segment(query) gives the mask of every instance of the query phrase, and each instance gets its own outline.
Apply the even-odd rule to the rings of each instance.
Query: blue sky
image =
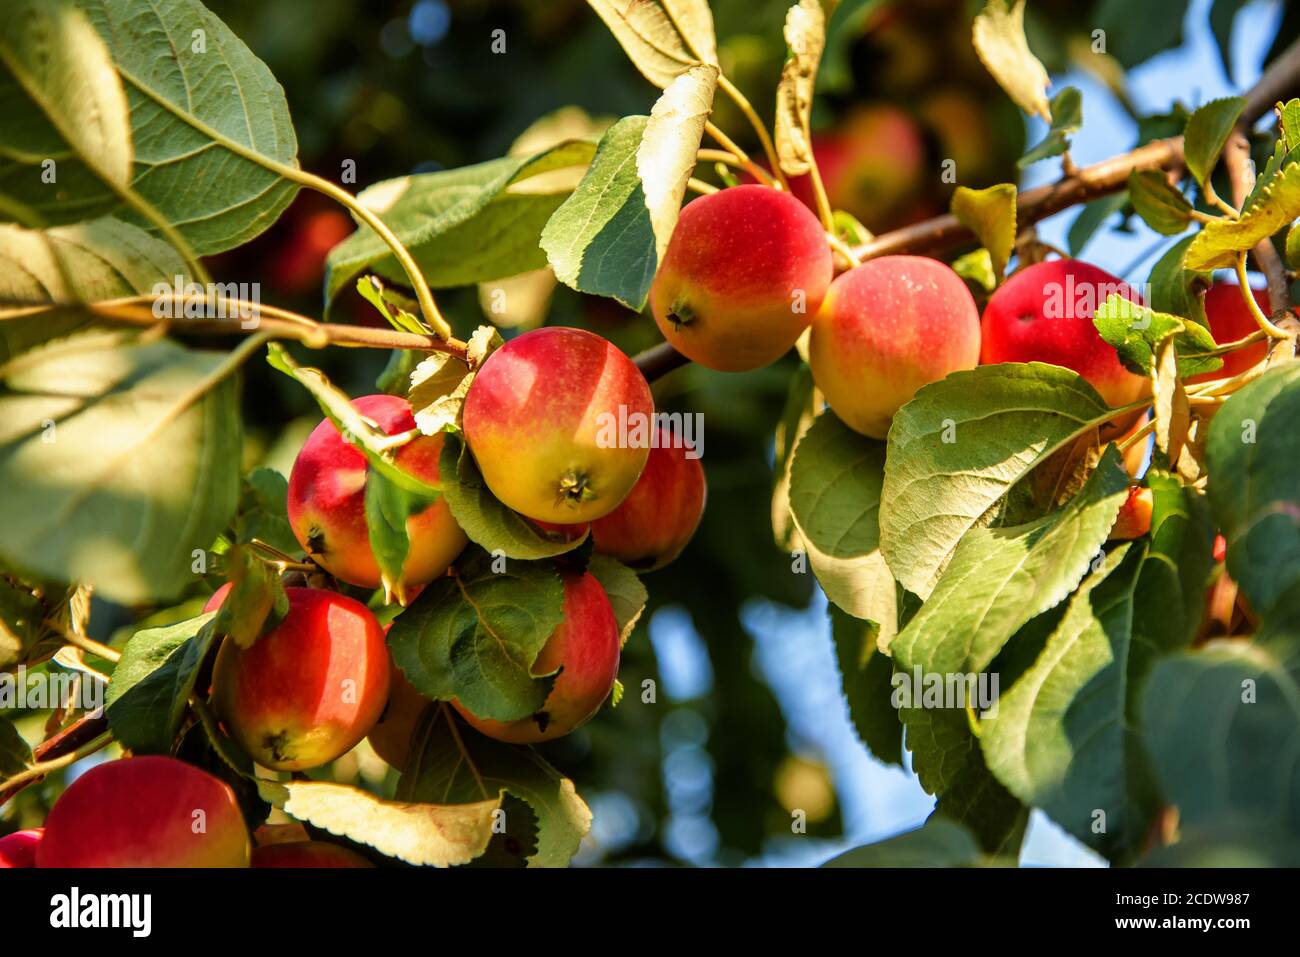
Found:
[[[854,736],[840,692],[823,597],[811,606],[800,612],[758,601],[744,608],[743,621],[755,640],[755,666],[776,693],[787,721],[792,748],[823,760],[833,774],[844,816],[846,839],[832,844],[792,837],[774,844],[757,864],[815,865],[844,848],[874,841],[922,824],[934,804],[909,771],[886,767],[870,757]],[[1250,3],[1238,16],[1233,35],[1233,59],[1238,76],[1227,78],[1207,22],[1210,0],[1196,0],[1188,13],[1184,45],[1153,58],[1130,73],[1130,96],[1143,112],[1164,112],[1176,98],[1190,107],[1244,90],[1258,78],[1262,62],[1281,15],[1281,0]],[[1079,166],[1101,161],[1131,145],[1136,135],[1134,124],[1108,91],[1088,75],[1075,72],[1053,77],[1052,93],[1071,84],[1083,92],[1084,122],[1071,154]],[[652,623],[651,633],[669,696],[682,700],[707,692],[710,681],[706,648],[684,614],[665,608]],[[1130,281],[1145,282],[1152,264],[1174,239],[1157,245],[1161,237],[1140,224],[1133,234],[1097,233],[1083,257]],[[1105,862],[1035,811],[1022,855],[1022,865],[1103,866]],[[692,807],[670,825],[670,835],[681,832],[680,852],[685,859],[707,864],[712,847],[706,815]],[[1040,237],[1064,249],[1068,229],[1079,211],[1072,208],[1040,224]],[[1060,176],[1059,163],[1049,160],[1031,167],[1023,177],[1022,189],[1049,182]],[[1045,123],[1031,120],[1027,141],[1036,142],[1044,133]],[[699,782],[699,764],[684,763],[694,781]],[[666,787],[673,790],[672,773],[666,768]]]

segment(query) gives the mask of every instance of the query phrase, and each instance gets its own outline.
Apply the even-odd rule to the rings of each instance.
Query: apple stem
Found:
[[[1248,278],[1246,268],[1246,260],[1247,252],[1243,250],[1238,253],[1236,263],[1236,272],[1242,297],[1260,329],[1271,338],[1278,339],[1293,338],[1290,334],[1273,324],[1256,302]]]
[[[725,76],[725,75],[719,74],[718,85],[732,100],[753,127],[763,148],[769,164],[784,190],[789,191],[789,185],[780,166],[774,143],[765,126],[758,116],[752,105],[739,89]]]

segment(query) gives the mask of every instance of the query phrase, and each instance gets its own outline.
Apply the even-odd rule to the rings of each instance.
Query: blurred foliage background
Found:
[[[651,603],[623,655],[624,703],[544,751],[594,807],[596,825],[577,863],[739,864],[763,858],[791,838],[791,809],[807,812],[809,836],[833,839],[842,833],[841,799],[823,758],[783,712],[772,678],[783,662],[758,662],[753,623],[811,642],[829,639],[780,609],[805,610],[818,601],[814,577],[792,572],[791,558],[776,547],[771,527],[772,437],[796,363],[790,356],[775,367],[736,377],[691,367],[673,373],[655,385],[658,408],[704,413],[709,501],[700,533],[677,563],[646,578]],[[460,166],[502,156],[535,121],[547,117],[565,129],[599,129],[601,121],[648,111],[658,93],[635,70],[584,0],[278,0],[206,0],[266,64],[287,90],[305,168],[336,180],[348,162],[356,164],[354,190],[393,176]],[[980,65],[969,40],[978,0],[842,0],[831,25],[815,115],[819,153],[832,201],[877,233],[944,212],[954,185],[939,176],[944,159],[955,160],[959,184],[976,187],[1021,179],[1015,162],[1026,146],[1025,121]],[[1027,21],[1031,46],[1053,74],[1088,67],[1145,136],[1161,132],[1157,112],[1147,117],[1125,89],[1125,71],[1182,42],[1186,1],[1032,0]],[[211,263],[216,280],[261,283],[261,300],[319,316],[324,253],[353,228],[349,217],[325,198],[304,189],[280,221],[252,243]],[[789,0],[712,0],[723,68],[768,121],[785,52],[781,29]],[[259,362],[245,371],[246,465],[269,464],[284,472],[320,413],[305,391]],[[659,340],[653,322],[610,301],[587,299],[562,286],[551,293],[545,322],[591,328],[632,354]],[[353,395],[371,393],[388,356],[374,350],[338,350],[303,355]],[[439,304],[462,336],[485,320],[479,290],[439,291]],[[0,824],[0,831],[38,823],[61,784],[54,779],[24,793]],[[123,640],[150,611],[97,604],[92,622],[96,638]],[[363,746],[326,773],[392,787],[392,774]],[[713,120],[758,156],[762,153],[733,104],[719,96]],[[813,696],[821,710],[802,720],[847,722],[836,681],[826,680]],[[1215,1],[1211,19],[1227,72],[1232,69],[1226,36],[1241,2]],[[1286,4],[1270,55],[1300,32],[1300,5]],[[337,318],[380,325],[380,317],[354,297]],[[1110,58],[1082,57],[1098,28],[1105,30]],[[168,620],[194,614],[203,595],[157,615]],[[1130,148],[1132,139],[1105,144],[1103,156]],[[646,681],[654,681],[656,705],[641,703]],[[799,648],[777,642],[775,654],[798,654]],[[507,49],[490,52],[495,30]]]

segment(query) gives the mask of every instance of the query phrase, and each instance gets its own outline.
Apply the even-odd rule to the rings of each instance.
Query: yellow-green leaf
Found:
[[[1206,224],[1188,248],[1185,259],[1186,269],[1201,271],[1233,267],[1239,252],[1249,250],[1300,217],[1300,164],[1290,164],[1280,171],[1260,191],[1238,220],[1223,219]]]
[[[681,74],[667,87],[653,108],[636,153],[636,167],[655,240],[657,258],[661,263],[676,224],[689,177],[694,168],[705,125],[711,110],[719,75],[717,66],[699,63]]]
[[[1045,92],[1051,82],[1045,67],[1030,51],[1024,29],[1025,0],[1017,0],[1009,6],[1007,0],[989,0],[984,9],[974,20],[972,41],[982,63],[1003,89],[1026,113],[1051,121],[1050,107]]]
[[[1001,276],[1013,250],[1016,234],[1017,204],[1017,190],[1014,184],[1007,183],[980,190],[958,187],[952,199],[951,210],[954,216],[974,233],[989,253],[995,274]]]
[[[810,128],[810,117],[818,67],[825,47],[826,17],[820,0],[800,0],[788,11],[784,28],[784,35],[789,51],[777,92],[775,123],[775,145],[782,170],[792,177],[807,174],[813,161]]]
[[[638,70],[652,83],[664,89],[682,73],[699,62],[717,65],[716,43],[712,15],[707,0],[588,0],[589,4],[606,24]]]
[[[491,838],[495,815],[501,804],[502,795],[473,803],[441,805],[386,801],[357,788],[328,782],[304,781],[258,781],[261,796],[291,816],[332,833],[374,847],[382,853],[418,866],[446,867],[468,863],[483,853]]]

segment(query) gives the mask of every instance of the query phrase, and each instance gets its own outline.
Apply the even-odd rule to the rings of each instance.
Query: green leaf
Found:
[[[136,227],[109,217],[46,230],[32,230],[0,223],[0,363],[42,342],[67,335],[88,324],[92,319],[78,304],[151,293],[156,284],[165,283],[170,291],[177,276],[188,282],[188,270],[178,253],[170,246]],[[60,303],[62,308],[25,315],[31,308]]]
[[[1169,0],[1161,3],[1134,4],[1127,0],[1101,0],[1090,14],[1089,27],[1103,29],[1108,51],[1128,70],[1162,51],[1180,46],[1183,42],[1183,23],[1187,12],[1188,0]]]
[[[402,584],[402,570],[410,549],[407,521],[410,517],[430,507],[439,496],[413,492],[391,481],[384,473],[368,469],[365,483],[364,500],[368,539],[380,570],[386,596],[396,595],[400,602],[406,598]]]
[[[1232,96],[1210,101],[1196,110],[1189,119],[1184,134],[1184,149],[1186,166],[1203,188],[1212,173],[1228,137],[1245,107],[1245,98]]]
[[[408,759],[397,788],[396,799],[404,801],[431,801],[445,804],[474,803],[504,791],[527,803],[537,817],[537,850],[529,859],[530,866],[563,868],[573,857],[591,826],[592,814],[575,790],[573,782],[559,773],[530,747],[509,746],[476,733],[453,715],[446,705],[425,710],[413,733]]]
[[[47,606],[34,591],[6,575],[0,573],[0,669],[6,669],[27,660],[30,651],[46,634],[45,620],[47,616]]]
[[[442,492],[454,519],[469,538],[490,553],[513,559],[531,560],[552,557],[571,551],[587,540],[587,533],[576,536],[548,535],[526,518],[501,503],[488,488],[474,460],[458,436],[449,433],[445,439],[439,462]]]
[[[923,868],[975,866],[983,860],[981,849],[971,833],[962,825],[940,816],[933,816],[921,827],[881,841],[849,850],[825,862],[822,866],[829,868]]]
[[[1013,527],[972,529],[959,543],[948,566],[930,596],[890,646],[899,669],[922,668],[925,673],[978,673],[985,670],[1012,635],[1026,622],[1062,601],[1077,585],[1099,553],[1127,493],[1128,479],[1121,457],[1112,444],[1083,489],[1060,510],[1036,521]]]
[[[1300,164],[1294,162],[1284,166],[1272,177],[1261,176],[1255,192],[1247,202],[1240,218],[1236,220],[1222,219],[1207,223],[1187,249],[1185,267],[1192,270],[1204,271],[1235,266],[1238,253],[1249,250],[1300,218]]]
[[[877,648],[878,624],[853,618],[832,604],[829,608],[832,636],[845,699],[853,725],[859,739],[877,759],[886,764],[902,765],[902,723],[891,703],[893,666],[890,658]]]
[[[563,589],[558,570],[549,562],[505,562],[478,551],[457,563],[455,574],[429,583],[415,602],[395,619],[388,637],[394,660],[417,690],[427,698],[446,701],[457,697],[475,716],[508,722],[540,714],[554,683],[554,675],[536,676],[530,670],[548,639],[563,620]]]
[[[664,89],[681,74],[699,62],[717,65],[716,42],[712,17],[707,0],[588,0],[589,4],[606,24],[638,70],[654,85]]]
[[[991,292],[997,287],[1001,275],[994,270],[992,258],[988,250],[982,247],[958,257],[950,266],[962,278],[977,285],[986,293]]]
[[[195,580],[193,552],[207,548],[233,516],[238,496],[241,431],[236,385],[232,377],[211,381],[227,356],[221,353],[191,351],[167,340],[144,342],[119,333],[86,333],[35,349],[0,367],[0,480],[0,555],[6,563],[41,577],[93,583],[101,596],[126,604],[170,599]]]
[[[297,144],[284,93],[265,65],[215,16],[196,0],[78,0],[78,4],[109,50],[130,110],[131,137],[121,143],[134,141],[134,165],[130,189],[176,226],[198,255],[208,255],[243,244],[270,226],[297,193],[297,185],[269,166],[297,167]],[[27,200],[46,222],[57,225],[110,213],[151,229],[76,152],[50,144],[30,110],[13,112],[8,130],[0,125],[0,141],[25,144],[23,152],[9,152],[0,163],[0,192]],[[58,157],[58,191],[41,185],[42,159]],[[118,78],[105,79],[101,68],[96,88],[101,97]],[[93,128],[83,107],[74,117],[81,127]],[[90,50],[84,39],[73,49]]]
[[[417,866],[447,867],[466,864],[483,854],[490,842],[502,797],[501,792],[477,802],[436,804],[384,800],[356,787],[322,781],[293,781],[279,782],[262,780],[257,783],[263,798],[292,817],[326,831],[372,847],[387,855]]]
[[[23,772],[33,761],[31,749],[9,718],[0,716],[0,777],[7,778]]]
[[[305,554],[293,532],[287,517],[287,480],[281,473],[269,467],[259,467],[245,474],[235,527],[237,541],[245,544],[257,539],[296,559]]]
[[[1066,87],[1051,100],[1050,107],[1050,127],[1044,138],[1024,153],[1017,162],[1017,166],[1022,169],[1042,160],[1068,153],[1071,143],[1070,137],[1080,129],[1083,121],[1082,110],[1082,95],[1076,87]]]
[[[1006,183],[979,190],[958,186],[951,201],[951,211],[960,222],[972,231],[989,253],[995,275],[1001,277],[1013,251],[1016,237],[1017,190],[1014,184]]]
[[[1234,73],[1231,47],[1233,22],[1238,12],[1249,0],[1214,0],[1209,15],[1209,22],[1226,76],[1231,80]]]
[[[1175,186],[1170,183],[1165,172],[1158,169],[1143,169],[1134,171],[1129,175],[1128,186],[1129,198],[1140,217],[1155,231],[1164,235],[1176,235],[1186,230],[1191,221],[1193,210],[1192,205]]]
[[[1208,490],[1215,516],[1227,541],[1227,569],[1259,615],[1265,617],[1286,592],[1300,587],[1300,485],[1295,478],[1295,463],[1300,460],[1300,435],[1294,425],[1300,418],[1300,364],[1288,363],[1271,370],[1238,391],[1218,410],[1210,424],[1206,449],[1209,477]]]
[[[1297,635],[1287,644],[1272,647],[1232,640],[1214,642],[1196,651],[1173,655],[1159,662],[1152,671],[1143,696],[1143,725],[1164,797],[1179,809],[1180,828],[1194,829],[1234,819],[1267,822],[1274,836],[1300,835],[1300,765],[1294,758],[1300,751],[1300,686],[1297,682]]]
[[[634,116],[619,120],[603,135],[589,170],[571,197],[556,211],[542,232],[541,245],[559,280],[581,292],[610,296],[638,311],[644,304],[657,266],[656,239],[635,161],[649,118]]]
[[[586,568],[600,583],[611,603],[619,629],[621,644],[625,645],[647,604],[648,594],[642,581],[630,568],[618,561],[607,556],[598,554],[592,556]]]
[[[927,597],[963,536],[973,527],[992,523],[1006,495],[1037,466],[1107,419],[1112,412],[1085,380],[1069,370],[1040,363],[1002,363],[956,373],[923,388],[896,414],[889,434],[880,517],[880,547],[895,578],[920,597]]]
[[[139,753],[170,754],[191,695],[194,691],[199,671],[213,644],[215,633],[213,612],[167,626],[139,631],[129,640],[115,669],[106,696],[106,717],[115,739],[125,747]]]
[[[132,129],[126,96],[106,46],[83,12],[70,3],[53,0],[12,0],[0,25],[0,101],[7,105],[0,113],[0,141],[7,145],[0,159],[0,192],[33,211],[41,210],[43,222],[53,221],[50,211],[63,223],[89,217],[79,202],[83,189],[97,193],[128,189],[132,174],[133,158]],[[52,168],[60,189],[50,189],[42,179],[47,157],[56,163]]]
[[[238,546],[227,555],[232,586],[219,609],[213,627],[216,634],[229,636],[239,647],[250,648],[260,636],[276,626],[288,612],[289,604],[278,570],[246,547]]]
[[[878,516],[885,465],[885,443],[866,438],[851,430],[829,410],[819,416],[798,443],[790,472],[790,504],[813,571],[830,600],[850,615],[878,623],[882,629],[882,647],[887,647],[896,630],[896,586],[879,548]]]
[[[1181,378],[1218,370],[1223,364],[1222,358],[1210,354],[1216,347],[1212,334],[1205,326],[1168,314],[1155,311],[1119,295],[1112,294],[1094,313],[1093,322],[1102,338],[1116,349],[1123,364],[1132,372],[1147,377],[1152,377],[1157,346],[1172,335],[1177,357],[1177,374]]]
[[[452,170],[410,175],[377,183],[362,191],[358,199],[381,219],[410,252],[428,283],[434,287],[460,286],[513,275],[543,266],[547,260],[538,248],[542,227],[568,194],[568,187],[558,187],[542,174],[584,165],[591,160],[595,148],[587,141],[567,141],[532,155],[510,156]],[[387,244],[364,223],[327,255],[325,290],[327,310],[333,308],[341,292],[353,284],[366,271],[395,282],[408,282]]]
[[[1190,235],[1180,240],[1162,255],[1153,268],[1149,278],[1151,293],[1150,305],[1153,310],[1181,317],[1208,328],[1208,320],[1205,313],[1203,296],[1197,290],[1208,288],[1212,280],[1212,272],[1186,270],[1183,265],[1186,251],[1196,237]]]
[[[1071,256],[1078,256],[1084,249],[1090,240],[1113,214],[1123,209],[1129,202],[1128,190],[1124,190],[1092,201],[1084,205],[1072,224],[1067,235],[1068,250]]]

